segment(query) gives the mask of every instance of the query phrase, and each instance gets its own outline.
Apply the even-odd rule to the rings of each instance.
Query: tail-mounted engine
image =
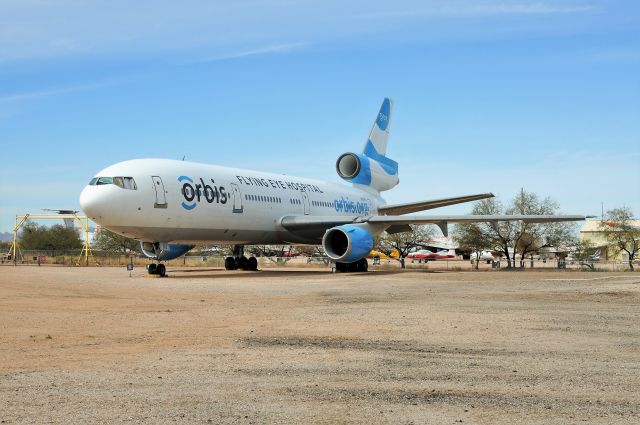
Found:
[[[398,163],[384,156],[380,155],[375,159],[364,154],[346,153],[340,156],[336,163],[336,169],[339,176],[346,181],[356,184],[367,186],[379,191],[383,191],[388,190],[394,187],[399,183],[398,170]]]

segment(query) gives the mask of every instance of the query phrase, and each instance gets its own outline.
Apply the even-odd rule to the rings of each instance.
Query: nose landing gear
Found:
[[[148,265],[147,266],[147,270],[149,275],[158,275],[161,277],[165,277],[166,275],[166,268],[164,264],[160,263],[158,264],[152,263]]]
[[[241,269],[247,271],[257,271],[257,267],[258,265],[257,260],[254,256],[247,258],[244,254],[244,245],[235,245],[233,251],[233,256],[230,256],[225,259],[225,270],[236,270]]]

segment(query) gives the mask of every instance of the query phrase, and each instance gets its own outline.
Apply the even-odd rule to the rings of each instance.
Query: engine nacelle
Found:
[[[345,263],[349,263],[357,261],[367,256],[373,247],[373,236],[364,228],[352,225],[343,225],[328,229],[323,236],[322,245],[325,252],[332,260]]]
[[[143,253],[150,258],[162,261],[168,261],[179,257],[185,254],[196,245],[161,243],[141,242],[141,248]]]
[[[383,191],[388,190],[394,187],[399,183],[398,170],[398,163],[382,155],[377,155],[377,160],[371,157],[363,154],[345,153],[338,158],[336,164],[336,170],[339,176],[346,181],[353,183],[371,187],[379,191]]]

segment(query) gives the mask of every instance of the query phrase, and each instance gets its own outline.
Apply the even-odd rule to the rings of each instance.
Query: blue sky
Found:
[[[383,96],[396,100],[388,155],[400,163],[400,186],[384,194],[389,203],[491,191],[506,201],[522,187],[557,200],[565,213],[599,214],[602,201],[606,209],[627,204],[640,216],[640,2],[619,0],[351,1],[72,1],[0,0],[0,231],[11,231],[15,213],[38,213],[43,208],[78,208],[78,193],[96,172],[114,162],[139,157],[169,157],[339,181],[333,164],[341,153],[362,147]],[[470,206],[442,208],[441,213],[466,213]]]

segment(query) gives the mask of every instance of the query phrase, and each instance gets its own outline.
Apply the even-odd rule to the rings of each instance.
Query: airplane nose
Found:
[[[107,194],[100,190],[100,188],[95,186],[86,186],[81,193],[79,201],[82,210],[87,217],[97,222],[103,221],[105,214],[109,215],[110,203]]]
[[[93,218],[96,214],[96,197],[94,192],[91,187],[85,187],[81,193],[79,201],[81,208],[87,217]]]

